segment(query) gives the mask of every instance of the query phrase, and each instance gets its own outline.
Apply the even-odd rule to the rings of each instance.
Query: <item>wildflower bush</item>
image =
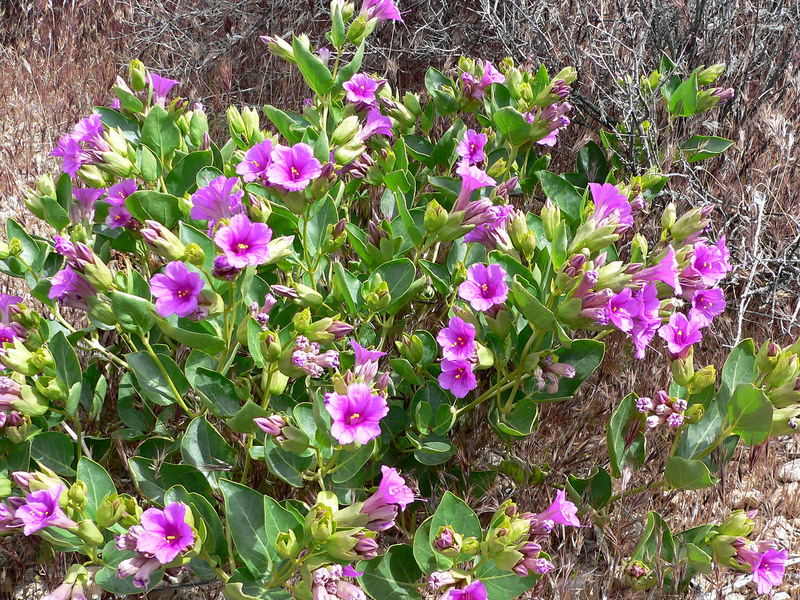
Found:
[[[266,105],[267,131],[255,109],[228,109],[230,139],[221,145],[210,139],[204,107],[169,98],[178,82],[151,73],[137,60],[115,86],[112,107],[99,107],[60,140],[53,154],[63,159],[63,175],[42,178],[26,205],[56,231],[49,237],[34,236],[10,219],[0,269],[25,281],[46,310],[40,314],[14,296],[2,296],[0,533],[35,535],[56,550],[81,556],[50,598],[82,598],[89,585],[117,594],[137,594],[182,569],[222,582],[228,600],[259,598],[419,598],[424,589],[449,600],[512,600],[532,588],[560,563],[548,550],[555,529],[608,523],[630,496],[655,486],[688,491],[712,486],[736,447],[791,433],[800,414],[800,343],[786,348],[745,340],[734,348],[721,371],[694,364],[693,349],[726,306],[719,284],[731,267],[724,237],[709,240],[710,205],[677,214],[674,204],[662,211],[660,235],[650,239],[638,230],[649,204],[667,184],[667,176],[649,165],[631,173],[617,152],[640,148],[642,166],[653,152],[670,163],[679,122],[729,101],[734,91],[711,86],[724,70],[718,64],[680,77],[667,59],[641,86],[642,98],[662,103],[665,122],[634,131],[606,131],[579,151],[575,172],[551,173],[549,152],[569,123],[572,68],[556,73],[463,58],[452,77],[429,68],[426,99],[392,90],[384,79],[359,71],[369,35],[383,20],[402,20],[392,0],[365,0],[357,15],[353,4],[333,0],[327,49],[302,36],[262,38],[272,53],[296,65],[312,93],[300,114]],[[486,493],[498,471],[463,472],[452,465],[459,446],[451,431],[473,410],[507,447],[536,433],[541,403],[568,401],[602,362],[606,334],[627,335],[636,358],[654,360],[663,353],[674,383],[651,398],[631,394],[619,400],[607,424],[608,461],[583,476],[538,478],[554,499],[548,506],[520,506],[508,499],[494,513],[477,515],[463,498]],[[693,575],[720,567],[751,572],[761,594],[781,583],[787,551],[772,541],[749,541],[756,515],[735,510],[723,521],[674,532],[658,513],[649,513],[625,572],[634,588],[684,591]],[[689,163],[717,156],[731,144],[722,138],[694,136],[676,146]],[[665,442],[666,466],[660,478],[631,488],[650,444]],[[512,474],[519,466],[505,459],[499,469]],[[110,460],[117,449],[127,458],[122,465]]]

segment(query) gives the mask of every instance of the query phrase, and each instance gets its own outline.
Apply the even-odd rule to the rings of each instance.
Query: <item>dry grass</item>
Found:
[[[556,151],[554,167],[569,170],[582,143],[597,138],[597,127],[662,119],[655,107],[641,107],[630,92],[615,82],[616,73],[630,75],[634,82],[657,67],[662,50],[686,73],[700,64],[728,63],[722,84],[735,88],[738,96],[729,105],[678,133],[723,135],[737,142],[725,156],[696,166],[682,164],[669,188],[671,197],[683,205],[715,203],[715,230],[727,234],[736,267],[727,289],[732,309],[706,340],[697,359],[720,365],[733,342],[748,336],[785,342],[800,335],[800,140],[795,139],[800,119],[800,2],[775,0],[595,0],[591,2],[526,0],[401,0],[406,25],[382,27],[372,41],[368,68],[384,74],[392,86],[420,91],[427,65],[450,70],[461,53],[496,60],[505,55],[555,70],[571,64],[580,72],[574,95],[577,112],[573,126]],[[140,58],[154,70],[183,81],[182,94],[207,105],[215,132],[225,131],[224,107],[231,104],[300,106],[304,94],[298,73],[269,56],[257,35],[305,32],[318,42],[326,22],[326,2],[307,0],[34,0],[6,0],[0,8],[0,214],[35,224],[20,200],[38,176],[56,168],[48,153],[59,137],[94,104],[108,103],[110,84],[132,58]],[[776,471],[785,460],[799,453],[795,441],[776,440],[754,450],[740,449],[714,489],[680,494],[652,492],[628,499],[607,530],[583,529],[561,539],[558,560],[563,566],[535,594],[544,598],[613,598],[633,595],[619,585],[619,564],[633,550],[647,510],[659,510],[676,530],[723,517],[733,507],[758,508],[764,536],[783,534],[792,554],[800,554],[797,489],[777,482]],[[562,481],[564,473],[582,475],[605,460],[604,425],[615,403],[630,390],[648,396],[667,384],[661,361],[636,362],[621,340],[610,337],[606,363],[574,401],[543,407],[540,431],[512,450],[523,464],[550,464],[552,481]],[[486,443],[482,414],[458,429],[466,448],[460,464],[467,469],[486,467]],[[544,504],[550,486],[511,490],[504,477],[483,502],[488,511],[510,492],[523,507],[534,509]],[[669,440],[649,439],[648,463],[629,485],[640,485],[662,468]],[[799,599],[797,572],[790,571],[785,589]],[[719,591],[734,578],[725,573],[711,579]],[[668,196],[654,203],[656,217]]]

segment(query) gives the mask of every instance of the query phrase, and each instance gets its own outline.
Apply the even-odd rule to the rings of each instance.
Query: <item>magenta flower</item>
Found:
[[[722,290],[719,287],[706,290],[697,290],[694,294],[692,300],[692,307],[689,314],[690,319],[694,319],[702,323],[702,327],[710,325],[714,317],[718,316],[725,310],[726,304]]]
[[[403,22],[402,18],[398,9],[395,5],[393,0],[364,0],[360,13],[365,16],[368,20],[376,19],[380,22],[387,20],[394,20]]]
[[[78,170],[85,164],[90,163],[90,156],[71,135],[67,134],[61,137],[56,147],[51,153],[52,156],[63,158],[63,171],[72,177],[76,177]]]
[[[494,83],[505,83],[505,77],[495,68],[491,62],[485,61],[483,64],[483,74],[479,80],[469,73],[462,73],[461,78],[463,86],[463,92],[465,96],[477,100],[482,98],[484,94],[485,88]]]
[[[371,108],[368,113],[364,124],[358,133],[358,137],[362,142],[374,135],[385,135],[389,137],[393,137],[391,120],[385,116],[376,108]]]
[[[333,420],[331,428],[331,434],[340,444],[345,445],[357,441],[363,445],[379,436],[381,432],[379,420],[388,414],[389,410],[386,400],[383,396],[373,394],[370,386],[363,383],[353,383],[348,388],[346,396],[334,392],[326,398],[326,408]]]
[[[507,224],[509,219],[514,213],[514,208],[510,205],[492,205],[486,209],[491,219],[487,223],[476,227],[464,236],[464,242],[475,242],[483,244],[486,248],[491,250],[496,249],[500,245],[512,246],[507,230]],[[470,213],[470,208],[475,207],[478,201],[469,203],[466,211]]]
[[[447,600],[488,600],[488,592],[484,584],[480,580],[476,580],[463,589],[451,588],[447,593]]]
[[[496,181],[485,172],[477,167],[462,160],[455,172],[462,177],[462,187],[458,197],[453,206],[453,212],[462,211],[466,209],[470,199],[472,192],[481,188],[496,185]]]
[[[234,186],[240,182],[237,178],[226,178],[223,174],[213,180],[206,186],[199,189],[192,195],[192,207],[190,215],[192,219],[209,221],[209,232],[220,220],[229,219],[234,215],[244,213],[245,209],[242,200],[244,194],[243,190],[232,192]]]
[[[346,97],[348,101],[357,105],[360,111],[367,107],[378,108],[378,103],[376,93],[381,87],[379,82],[362,73],[357,73],[349,80],[342,85],[346,93]]]
[[[147,590],[153,573],[158,570],[161,564],[157,558],[138,555],[132,558],[124,560],[118,564],[116,576],[121,579],[132,576],[134,577],[133,582],[134,586],[140,589]]]
[[[62,305],[86,311],[89,311],[88,299],[96,297],[97,293],[94,287],[69,265],[54,275],[51,280],[51,287],[48,293],[49,299],[57,299]]]
[[[484,149],[487,141],[487,137],[484,133],[479,133],[472,129],[468,129],[465,133],[462,139],[459,143],[456,150],[459,156],[470,165],[480,163],[486,160],[486,156]]]
[[[660,281],[672,287],[676,295],[680,295],[682,290],[678,277],[678,265],[674,248],[669,245],[666,255],[660,260],[658,264],[643,269],[634,275],[632,281],[635,283],[647,283],[656,281]]]
[[[163,273],[154,275],[151,279],[151,293],[157,298],[156,309],[161,316],[165,317],[175,314],[181,317],[186,317],[198,309],[198,296],[202,290],[204,285],[203,279],[196,273],[190,272],[184,263],[179,261],[174,261],[167,264]]]
[[[504,303],[507,299],[509,288],[505,282],[506,273],[502,266],[495,264],[486,265],[478,263],[471,266],[468,270],[468,278],[458,287],[458,293],[461,298],[468,301],[474,310],[481,311],[486,311],[495,305]]]
[[[634,317],[638,315],[641,308],[640,301],[632,297],[632,292],[630,288],[624,288],[620,293],[615,295],[610,299],[606,308],[606,314],[607,320],[621,331],[626,332],[633,330],[634,326]]]
[[[621,233],[627,230],[634,223],[631,211],[631,207],[626,196],[620,193],[617,187],[609,183],[600,184],[596,183],[588,183],[594,204],[594,211],[590,218],[600,227],[610,224],[616,224],[615,233]]]
[[[101,116],[98,112],[93,114],[80,120],[74,127],[72,135],[77,141],[86,142],[96,149],[105,149],[105,143],[102,139],[103,131],[103,125],[101,120]]]
[[[406,506],[415,500],[413,492],[407,485],[405,481],[399,474],[396,469],[382,466],[382,479],[377,492],[365,500],[360,512],[369,516],[370,520],[365,527],[373,531],[385,531],[393,526],[399,510],[405,510]]]
[[[154,103],[164,107],[165,105],[166,97],[174,86],[179,84],[179,81],[170,79],[153,73],[151,73],[146,76],[146,81],[151,84],[153,89],[152,98]]]
[[[633,319],[633,329],[629,332],[632,337],[635,349],[635,357],[638,359],[644,359],[645,350],[655,335],[658,329],[661,325],[661,319],[658,315],[660,304],[657,289],[655,283],[650,283],[642,287],[635,298],[639,304],[639,310],[637,315]]]
[[[79,223],[85,220],[92,221],[95,211],[95,202],[105,194],[106,190],[103,188],[73,188],[73,195],[76,201],[71,205],[70,218],[73,223]]]
[[[716,245],[707,245],[703,242],[697,242],[694,246],[694,255],[691,262],[691,266],[693,270],[707,287],[712,287],[725,277],[732,268],[729,261],[730,255],[725,243],[726,239],[723,235],[718,241]]]
[[[441,363],[441,367],[442,371],[438,378],[438,382],[442,388],[451,391],[456,398],[462,398],[477,387],[477,383],[476,378],[472,370],[472,365],[469,361],[461,359],[452,360],[445,358]]]
[[[236,173],[242,177],[244,181],[248,183],[260,180],[266,183],[268,180],[267,175],[267,171],[272,161],[271,152],[272,154],[273,144],[271,140],[264,140],[249,149],[245,155],[245,159],[236,166]]]
[[[536,515],[536,521],[551,521],[555,524],[559,524],[571,526],[580,526],[580,522],[576,515],[578,510],[575,504],[566,499],[566,494],[565,490],[559,490],[553,503],[544,511]]]
[[[351,339],[350,344],[355,354],[355,366],[365,365],[368,362],[376,362],[387,353],[375,350],[369,350],[359,344]]]
[[[320,176],[322,172],[321,163],[313,155],[313,150],[308,144],[300,143],[290,147],[278,145],[272,152],[272,163],[267,170],[267,175],[270,183],[274,186],[279,186],[290,192],[304,190],[312,180]]]
[[[688,354],[690,347],[702,339],[702,335],[700,331],[701,323],[695,318],[688,320],[684,314],[675,312],[670,318],[669,322],[661,327],[658,331],[659,336],[667,342],[668,348],[668,352],[672,360],[676,358],[685,358]]]
[[[237,214],[231,218],[230,225],[221,227],[214,236],[214,242],[224,253],[229,265],[234,268],[243,268],[249,265],[257,266],[265,263],[270,257],[268,244],[272,238],[272,231],[265,223],[252,223],[245,214]]]
[[[785,563],[789,553],[784,549],[779,551],[774,548],[770,548],[760,555],[757,563],[753,565],[753,580],[757,585],[757,590],[759,594],[769,594],[773,586],[781,585],[785,572]]]
[[[8,324],[10,321],[11,312],[11,307],[23,302],[23,298],[19,296],[15,296],[4,293],[0,293],[0,322]]]
[[[186,512],[186,505],[178,502],[173,502],[162,510],[155,508],[149,508],[141,515],[141,526],[143,530],[139,534],[137,541],[137,550],[147,556],[153,556],[162,564],[167,564],[171,562],[182,552],[193,545],[195,536],[191,526],[185,522]]]
[[[468,360],[475,352],[475,338],[476,330],[475,326],[456,316],[451,318],[447,328],[441,330],[437,337],[437,341],[442,348],[443,358],[450,359],[461,359]]]
[[[26,497],[24,505],[16,509],[15,518],[21,520],[24,525],[23,534],[28,536],[42,528],[53,526],[66,529],[78,525],[64,513],[59,504],[59,498],[66,488],[59,484],[54,487],[29,493]]]
[[[136,182],[132,179],[127,179],[108,188],[108,194],[105,200],[110,206],[108,215],[105,222],[110,228],[114,229],[128,226],[132,220],[132,216],[125,206],[125,199],[132,194],[139,190]]]

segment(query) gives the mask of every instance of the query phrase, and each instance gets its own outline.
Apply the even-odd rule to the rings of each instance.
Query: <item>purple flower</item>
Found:
[[[94,287],[72,268],[68,265],[51,279],[51,287],[48,293],[49,299],[56,299],[63,305],[87,311],[89,310],[88,299],[96,297],[97,293]]]
[[[270,257],[268,244],[272,237],[272,231],[265,223],[252,223],[245,214],[237,214],[231,218],[230,225],[221,227],[214,236],[214,242],[224,253],[229,265],[234,268],[243,268],[249,265],[257,266],[265,263]]]
[[[72,135],[75,140],[90,143],[94,149],[105,149],[105,143],[101,142],[103,133],[103,126],[100,113],[94,113],[88,117],[81,119],[75,126]]]
[[[488,600],[488,592],[484,584],[479,580],[474,580],[468,587],[461,589],[452,588],[446,593],[447,600]]]
[[[492,205],[487,208],[487,213],[491,218],[488,223],[476,227],[464,236],[464,241],[469,243],[474,242],[481,243],[488,249],[495,249],[500,245],[512,246],[507,230],[507,223],[514,213],[514,208],[510,205]],[[468,211],[477,204],[477,201],[469,204],[466,211]]]
[[[106,225],[113,229],[127,226],[132,221],[132,216],[125,206],[125,199],[132,194],[139,190],[136,182],[132,179],[127,179],[108,188],[108,194],[105,200],[110,206],[109,212],[106,221]]]
[[[143,530],[139,535],[137,541],[137,550],[146,555],[153,556],[162,564],[167,564],[171,562],[182,552],[193,545],[195,536],[190,525],[185,522],[186,510],[186,504],[174,502],[165,507],[163,511],[156,508],[149,508],[141,515],[141,525]]]
[[[543,521],[547,520],[551,521],[555,524],[561,524],[571,526],[580,526],[580,522],[577,516],[577,506],[570,501],[566,499],[566,492],[563,490],[559,490],[555,500],[546,510],[536,515],[537,521]]]
[[[267,170],[268,179],[272,185],[281,187],[290,192],[304,190],[312,180],[320,176],[322,172],[321,163],[313,155],[313,150],[308,144],[300,143],[290,147],[278,145],[273,151],[272,163]]]
[[[390,412],[384,396],[373,394],[370,386],[363,383],[353,383],[348,387],[346,396],[336,393],[330,394],[326,400],[326,408],[333,420],[331,428],[331,434],[340,444],[345,445],[357,441],[363,445],[379,436],[381,432],[379,421]]]
[[[464,95],[472,99],[478,100],[482,98],[484,94],[485,88],[494,83],[505,83],[505,77],[488,61],[483,62],[483,74],[479,80],[469,73],[462,73],[461,77]]]
[[[458,197],[453,206],[453,212],[462,211],[466,209],[470,199],[472,192],[481,188],[496,185],[496,181],[485,172],[477,167],[472,165],[462,160],[455,172],[462,177],[462,187]]]
[[[189,271],[184,263],[179,261],[174,261],[167,264],[163,274],[156,274],[151,279],[151,293],[157,298],[156,309],[161,316],[165,317],[175,314],[181,317],[186,317],[198,309],[198,296],[202,290],[204,285],[203,279],[197,274]]]
[[[17,509],[14,516],[23,522],[24,526],[23,534],[28,536],[42,528],[52,526],[66,529],[78,525],[64,513],[59,504],[59,498],[66,488],[59,484],[54,487],[29,493],[26,497],[26,503]]]
[[[637,298],[632,298],[632,292],[630,288],[624,288],[621,292],[610,299],[606,308],[606,320],[622,331],[626,333],[634,329],[634,317],[638,315],[641,309],[640,302]]]
[[[472,370],[472,365],[469,361],[461,359],[452,360],[445,358],[441,363],[441,367],[442,371],[438,378],[438,382],[443,389],[450,390],[456,398],[464,398],[469,392],[477,387],[477,383],[476,378]]]
[[[393,0],[364,0],[360,13],[365,16],[368,20],[375,19],[379,22],[386,20],[394,20],[403,22],[400,13]]]
[[[375,350],[369,350],[359,344],[351,339],[350,344],[355,354],[355,366],[357,367],[365,364],[369,362],[376,362],[387,353]]]
[[[227,259],[224,255],[215,257],[212,270],[212,276],[219,279],[224,279],[228,281],[233,281],[242,269],[235,268],[230,265]]]
[[[437,337],[437,341],[442,348],[443,358],[452,359],[461,359],[468,360],[475,352],[475,343],[474,343],[476,331],[475,326],[456,316],[451,318],[447,328],[441,330]]]
[[[716,245],[707,245],[703,242],[697,242],[694,246],[694,255],[691,262],[691,267],[707,287],[711,287],[715,285],[726,276],[731,267],[729,260],[730,255],[725,243],[726,239],[723,235],[718,241]]]
[[[71,206],[70,218],[73,223],[79,223],[85,220],[91,221],[95,212],[95,203],[107,191],[103,188],[75,188],[73,191],[74,198],[78,201]]]
[[[779,551],[774,548],[770,548],[760,555],[757,563],[753,565],[753,580],[757,585],[757,590],[759,594],[769,594],[773,586],[780,585],[783,579],[785,571],[785,563],[789,553],[784,549]]]
[[[56,147],[51,153],[52,156],[63,158],[63,171],[72,177],[76,177],[78,171],[83,165],[88,163],[90,159],[88,154],[71,135],[67,134],[61,137]]]
[[[495,305],[504,303],[507,299],[509,289],[505,281],[507,272],[498,264],[491,264],[487,266],[479,263],[471,266],[468,270],[468,278],[458,287],[458,293],[461,298],[468,301],[474,310],[481,311],[486,311]]]
[[[360,512],[369,516],[370,520],[365,527],[373,531],[385,531],[393,526],[399,510],[405,510],[406,506],[414,501],[413,491],[407,486],[405,481],[399,474],[396,469],[382,466],[382,479],[378,489],[374,494],[365,500]]]
[[[268,181],[267,174],[267,170],[271,164],[272,160],[271,156],[273,145],[272,140],[264,140],[249,149],[245,155],[245,159],[236,166],[236,173],[242,177],[245,182],[250,183],[258,179],[265,183]]]
[[[685,358],[688,354],[690,348],[694,343],[698,342],[702,339],[702,335],[700,331],[702,324],[696,318],[688,319],[681,313],[673,313],[668,323],[662,326],[658,331],[659,336],[667,342],[668,347],[668,351],[672,360],[676,358]]]
[[[643,269],[634,275],[632,281],[635,283],[648,283],[656,281],[660,281],[672,287],[676,295],[681,295],[681,286],[678,279],[678,265],[674,248],[669,245],[666,255],[660,260],[658,264]]]
[[[692,300],[692,307],[689,314],[689,318],[701,322],[703,327],[710,325],[713,319],[725,310],[726,304],[722,290],[719,287],[706,290],[697,290],[694,294]]]
[[[121,579],[127,577],[134,576],[133,582],[135,587],[146,590],[148,588],[152,575],[162,565],[156,557],[136,556],[132,558],[124,560],[118,564],[116,577]]]
[[[246,209],[242,203],[244,191],[232,192],[233,187],[240,182],[237,178],[227,178],[223,174],[213,180],[206,186],[197,190],[192,196],[193,207],[190,214],[192,219],[209,221],[209,232],[220,220],[229,219],[234,215],[244,213]]]
[[[385,135],[393,138],[391,119],[385,116],[376,108],[371,108],[368,113],[364,124],[358,133],[358,137],[362,142],[374,135]]]
[[[153,91],[152,98],[154,103],[164,107],[165,105],[166,97],[174,86],[179,84],[179,81],[170,79],[153,73],[151,73],[146,76],[146,81],[152,85]]]
[[[357,73],[349,80],[342,85],[346,93],[346,97],[349,102],[356,104],[360,111],[367,107],[377,108],[378,102],[376,97],[376,93],[380,88],[382,84],[362,73]]]
[[[0,293],[0,322],[7,324],[10,322],[10,308],[22,302],[23,298],[19,296],[14,296],[4,293]]]
[[[626,196],[620,193],[617,187],[609,183],[600,184],[596,183],[588,183],[594,204],[594,211],[590,218],[599,227],[609,224],[616,224],[615,233],[621,233],[627,230],[634,223],[631,211],[631,207]]]
[[[456,149],[459,156],[470,165],[480,163],[486,160],[486,156],[484,149],[487,141],[487,137],[484,133],[479,133],[472,129],[468,129]]]

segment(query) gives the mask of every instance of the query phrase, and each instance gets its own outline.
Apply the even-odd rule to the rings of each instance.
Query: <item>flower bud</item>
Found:
[[[698,70],[696,76],[698,86],[699,85],[709,85],[715,81],[725,70],[725,63],[718,63],[702,69]]]
[[[298,542],[295,532],[291,530],[287,532],[282,532],[277,535],[275,545],[278,556],[286,560],[296,559],[302,549]]]
[[[455,559],[461,551],[462,545],[462,536],[458,533],[450,526],[441,526],[432,542],[432,546],[435,551],[449,558]]]
[[[356,115],[351,115],[343,120],[332,133],[331,140],[332,145],[345,146],[356,136],[360,128],[359,117]]]
[[[242,135],[245,130],[245,124],[241,114],[235,106],[230,106],[227,110],[227,117],[232,136],[237,137]]]
[[[323,303],[324,299],[322,295],[314,289],[301,283],[296,283],[294,287],[298,294],[300,305],[308,307],[317,308]]]
[[[152,220],[147,220],[145,223],[146,227],[141,230],[142,237],[147,245],[157,254],[163,258],[170,261],[182,261],[187,253],[187,248],[177,236],[159,222]]]
[[[704,230],[708,225],[710,221],[704,214],[702,208],[693,208],[685,213],[673,223],[669,230],[673,238],[678,242],[682,242],[686,239]]]
[[[797,355],[784,350],[778,356],[777,363],[772,371],[766,379],[766,383],[773,387],[780,387],[797,378],[798,368],[798,359]]]
[[[266,44],[269,50],[272,55],[283,59],[291,63],[295,63],[295,57],[292,45],[285,40],[278,36],[261,36],[262,42]]]
[[[546,237],[548,241],[552,242],[555,237],[555,234],[561,222],[561,212],[559,207],[557,207],[548,197],[541,211],[541,218]]]
[[[418,335],[413,335],[409,338],[407,334],[403,334],[402,341],[395,341],[395,343],[402,356],[413,365],[417,365],[421,362],[423,353],[423,345],[421,340]]]
[[[424,226],[426,231],[430,233],[436,232],[444,226],[448,218],[448,212],[435,200],[431,200],[426,208],[424,216]]]
[[[318,504],[311,509],[307,515],[306,520],[306,529],[315,540],[326,541],[330,538],[334,530],[333,510],[330,506],[320,505]]]
[[[293,318],[293,324],[295,331],[299,334],[305,334],[305,332],[311,323],[311,316],[309,308],[305,308],[305,309],[295,314]]]
[[[77,530],[75,533],[88,545],[97,547],[103,545],[104,541],[104,536],[91,519],[83,519],[78,525]]]
[[[184,258],[185,261],[197,267],[202,267],[205,263],[205,258],[206,258],[204,250],[197,243],[191,243],[186,246]]]
[[[500,179],[506,171],[507,162],[502,158],[501,158],[492,164],[486,172],[488,176],[496,180]]]
[[[667,205],[662,213],[661,222],[662,229],[666,230],[670,230],[676,222],[677,214],[675,203],[672,202]]]
[[[461,553],[468,556],[472,556],[476,554],[480,551],[480,542],[475,536],[471,536],[463,539],[462,544]]]
[[[671,367],[674,380],[679,386],[688,387],[695,373],[693,365],[693,351],[691,348],[686,358],[682,359],[679,358],[672,361]]]
[[[51,175],[49,174],[45,174],[40,177],[37,181],[37,190],[44,196],[55,198],[57,194],[55,184]]]
[[[686,386],[690,393],[694,394],[706,388],[711,385],[715,384],[716,380],[716,371],[714,365],[708,365],[695,373],[692,378],[690,383]]]
[[[56,377],[41,376],[36,379],[35,384],[36,390],[43,396],[51,400],[66,400],[68,393],[64,383],[60,379]]]
[[[286,424],[281,430],[281,434],[285,439],[277,442],[282,449],[293,454],[302,454],[309,446],[309,438],[303,431],[296,427]]]
[[[134,59],[131,63],[129,69],[129,82],[132,90],[137,92],[146,88],[146,70],[143,63],[139,59]]]
[[[271,240],[267,245],[269,252],[269,259],[263,264],[267,265],[275,263],[293,254],[292,246],[294,241],[294,236],[281,236]]]
[[[115,494],[104,499],[101,503],[97,510],[97,516],[96,520],[99,527],[103,529],[110,528],[121,519],[125,512],[124,504],[116,494]]]
[[[260,134],[260,128],[259,115],[255,109],[247,107],[242,110],[241,115],[243,126],[243,135],[245,140],[251,143],[259,143],[261,140],[257,137],[262,137]]]

